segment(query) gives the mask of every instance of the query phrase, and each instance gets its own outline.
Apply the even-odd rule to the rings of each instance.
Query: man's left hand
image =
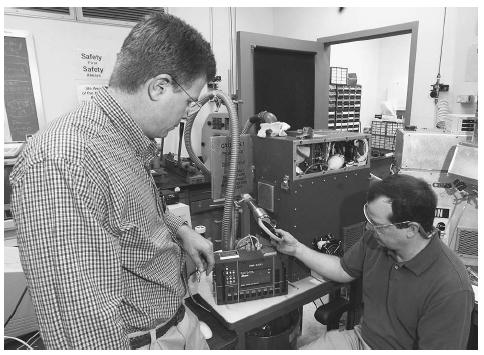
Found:
[[[197,269],[201,272],[205,270],[208,276],[211,272],[214,265],[213,246],[212,242],[206,239],[191,228],[187,225],[184,225],[179,228],[178,233],[178,237],[182,242],[183,248],[193,261]]]

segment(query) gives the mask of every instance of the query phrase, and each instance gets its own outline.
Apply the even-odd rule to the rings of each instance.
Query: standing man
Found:
[[[362,278],[363,292],[363,316],[361,324],[351,330],[341,331],[336,330],[327,332],[317,340],[307,345],[304,349],[466,349],[474,300],[472,288],[463,263],[439,238],[438,232],[432,227],[436,205],[436,196],[425,181],[406,175],[392,175],[371,185],[368,194],[368,201],[363,208],[367,221],[367,231],[342,258],[317,252],[303,245],[287,232],[280,230],[283,240],[274,243],[279,251],[296,257],[313,270],[327,278],[339,282],[349,282],[357,278]]]
[[[163,210],[158,191],[150,173],[150,163],[156,152],[155,138],[165,136],[178,125],[185,111],[195,105],[202,88],[215,75],[216,63],[210,46],[197,31],[178,18],[158,13],[149,16],[134,27],[123,43],[108,88],[100,90],[92,100],[53,122],[48,128],[34,137],[28,144],[11,174],[13,215],[18,228],[18,243],[21,261],[44,343],[48,349],[208,349],[200,331],[198,320],[182,303],[186,292],[185,255],[190,256],[199,270],[210,273],[214,262],[211,243],[195,232],[183,221]]]

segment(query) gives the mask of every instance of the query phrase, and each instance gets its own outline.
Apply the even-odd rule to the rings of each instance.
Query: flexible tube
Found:
[[[444,128],[445,124],[445,118],[448,116],[449,110],[448,100],[439,99],[436,105],[435,114],[435,126],[439,128]]]
[[[231,155],[227,179],[222,226],[222,250],[229,250],[233,249],[235,245],[235,236],[231,229],[231,221],[234,204],[235,187],[237,174],[238,158],[238,154],[240,142],[240,132],[238,118],[236,110],[231,100],[225,93],[217,90],[203,96],[199,102],[202,107],[211,98],[215,97],[219,98],[226,107],[229,115],[229,122],[231,145]],[[187,118],[185,133],[185,143],[189,156],[195,164],[205,175],[210,176],[210,172],[206,166],[200,160],[193,151],[191,144],[191,129],[197,114],[197,112]]]
[[[199,170],[201,170],[204,175],[209,179],[211,175],[209,169],[205,165],[198,157],[195,153],[192,146],[191,137],[191,132],[193,125],[195,119],[199,111],[186,118],[184,136],[186,149],[188,153],[190,158]],[[202,106],[210,100],[213,96],[212,94],[208,94],[204,96],[199,101],[200,106]]]
[[[236,236],[238,231],[239,213],[239,209],[236,207],[235,206],[232,210],[231,229],[231,235]]]

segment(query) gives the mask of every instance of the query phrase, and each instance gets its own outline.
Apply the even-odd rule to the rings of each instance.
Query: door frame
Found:
[[[404,126],[410,125],[415,66],[417,45],[418,29],[418,21],[405,23],[383,27],[353,32],[331,36],[318,38],[317,41],[323,45],[323,63],[327,63],[326,67],[322,69],[322,81],[326,83],[322,88],[321,96],[328,99],[323,100],[322,112],[328,112],[329,100],[330,66],[329,68],[330,59],[331,45],[366,40],[376,39],[407,34],[411,34],[408,76],[407,85],[406,110],[404,120]],[[327,119],[326,122],[321,128],[327,128]],[[315,128],[317,126],[315,121]]]

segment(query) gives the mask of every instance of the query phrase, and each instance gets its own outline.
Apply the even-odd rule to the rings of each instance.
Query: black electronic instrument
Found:
[[[288,290],[288,285],[286,269],[283,259],[277,256],[277,252],[272,247],[265,247],[260,250],[251,251],[243,250],[237,250],[223,251],[215,254],[215,264],[213,276],[213,286],[214,296],[217,304],[227,304],[259,299],[287,294]]]

